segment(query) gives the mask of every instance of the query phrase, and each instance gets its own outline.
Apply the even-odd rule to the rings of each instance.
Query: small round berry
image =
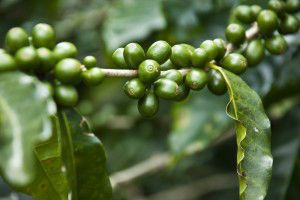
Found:
[[[180,44],[178,44],[184,47],[189,50],[190,54],[192,54],[194,52],[195,48],[191,45],[184,43]]]
[[[253,15],[255,18],[256,19],[259,14],[262,10],[262,7],[258,5],[253,5],[251,6],[250,7],[251,11],[253,14]]]
[[[15,70],[17,68],[17,64],[15,60],[10,54],[4,53],[0,53],[0,72],[7,71]]]
[[[180,72],[180,71],[173,69],[167,71],[166,72],[163,76],[164,78],[172,80],[178,84],[178,85],[182,83],[183,81],[183,76]]]
[[[177,101],[181,101],[185,100],[188,96],[190,92],[190,88],[188,87],[183,83],[179,85],[178,88],[177,94],[174,100]]]
[[[257,22],[260,32],[261,33],[266,36],[270,36],[276,30],[277,30],[279,23],[278,24],[278,19],[277,15],[274,11],[268,10],[265,10],[261,11],[257,18]]]
[[[165,41],[158,41],[154,43],[149,47],[149,48],[147,52],[147,58],[152,59],[156,61],[160,64],[162,64],[168,60],[171,54],[172,50],[171,51],[171,46]]]
[[[93,56],[88,56],[84,57],[83,61],[83,65],[88,69],[90,69],[96,67],[97,63],[97,59]]]
[[[214,94],[218,95],[222,95],[226,93],[227,91],[227,86],[225,81],[222,75],[217,71],[213,69],[211,69],[209,73],[209,78],[207,86],[210,91]]]
[[[154,91],[157,96],[163,99],[173,99],[177,96],[178,92],[178,87],[177,83],[171,80],[164,78],[162,78],[155,82],[154,87]]]
[[[298,0],[286,0],[286,4],[285,8],[288,13],[295,13],[299,11],[300,11],[300,1]]]
[[[31,47],[23,47],[16,52],[15,59],[19,68],[22,70],[31,70],[36,68],[39,64],[39,60],[38,55],[35,49]]]
[[[227,29],[226,27],[225,35],[227,40],[235,45],[239,45],[243,43],[244,42],[246,37],[245,32],[245,28],[242,26],[238,24],[233,24],[235,23],[228,25]]]
[[[190,50],[183,45],[175,45],[172,47],[172,51],[170,59],[172,63],[176,66],[181,67],[190,67],[191,63],[191,55]]]
[[[267,39],[266,38],[265,44],[266,48],[271,54],[278,55],[285,53],[288,47],[287,43],[283,36],[279,35],[275,35],[271,37]]]
[[[72,107],[76,105],[78,101],[78,94],[76,90],[73,86],[65,85],[60,85],[55,87],[54,96],[57,104],[61,106],[70,107]]]
[[[146,57],[143,49],[139,44],[135,43],[129,43],[124,49],[124,58],[128,66],[135,69],[138,68],[139,64],[143,61],[144,61]]]
[[[55,47],[53,51],[55,56],[56,56],[57,60],[61,60],[67,58],[72,58],[76,57],[78,52],[76,46],[73,44],[69,42],[59,42]]]
[[[38,48],[43,47],[47,47],[45,48],[51,49],[55,46],[56,40],[56,35],[54,30],[52,26],[51,26],[47,24],[41,23],[36,25],[35,25],[32,30],[32,42],[34,46]]]
[[[223,67],[228,70],[236,74],[241,74],[246,71],[247,65],[247,60],[243,55],[236,53],[231,53],[224,57],[224,59],[222,61],[222,67]]]
[[[23,29],[19,27],[17,27],[10,29],[7,33],[5,39],[5,46],[8,51],[9,52],[14,54],[15,52],[21,48],[29,45],[29,41],[27,32]]]
[[[138,71],[138,75],[140,80],[145,83],[149,83],[153,82],[159,77],[160,73],[160,67],[159,63],[154,60],[151,60],[150,59],[143,61],[139,66]]]
[[[206,51],[207,55],[207,62],[209,62],[215,59],[218,55],[218,46],[211,40],[205,40],[205,41],[201,43],[200,48],[204,49]]]
[[[160,70],[163,71],[170,70],[171,69],[175,69],[176,67],[169,58],[167,61],[160,66]]]
[[[38,58],[39,58],[40,63],[40,67],[39,69],[44,72],[47,72],[54,68],[54,67],[56,63],[56,58],[53,52],[46,48],[43,47],[36,50]]]
[[[81,75],[81,64],[78,60],[71,58],[67,58],[62,60],[56,64],[54,72],[55,76],[61,83],[66,84],[76,84],[80,81]]]
[[[246,57],[249,66],[254,66],[260,63],[263,59],[265,55],[265,50],[263,42],[259,39],[254,39],[256,40],[252,40],[248,45],[245,51],[244,56]]]
[[[82,73],[83,81],[84,81],[86,85],[90,86],[94,86],[98,85],[102,82],[105,77],[105,73],[99,68],[96,67],[92,68],[91,68],[83,72]]]
[[[235,8],[235,14],[238,20],[243,23],[249,24],[255,21],[255,16],[251,9],[251,7],[246,5],[240,5]]]
[[[196,67],[200,68],[204,68],[206,63],[208,62],[208,55],[206,51],[202,48],[196,48],[191,57],[192,63],[193,66]]]
[[[158,111],[159,105],[159,100],[156,95],[152,92],[150,92],[147,94],[138,101],[138,110],[141,115],[146,118],[150,118],[154,116]]]
[[[117,68],[124,68],[128,65],[127,64],[124,57],[124,48],[118,48],[117,51],[116,49],[112,55],[112,60],[114,64]]]
[[[144,84],[140,79],[136,78],[133,79],[128,81],[124,84],[124,85],[123,89],[126,95],[131,98],[134,99],[138,99],[142,98],[145,94],[146,90],[146,88]]]
[[[206,86],[208,80],[208,76],[206,72],[204,70],[200,69],[193,69],[189,71],[186,76],[185,81],[186,86],[193,90],[200,90]]]
[[[268,8],[273,11],[277,13],[278,16],[282,15],[285,11],[285,2],[284,2],[280,0],[270,0],[268,3]]]
[[[288,14],[281,20],[279,28],[279,32],[283,34],[288,34],[297,33],[299,31],[300,25],[299,19],[296,16]]]
[[[226,44],[224,40],[219,38],[215,39],[213,41],[216,45],[218,48],[218,54],[216,58],[216,60],[219,60],[223,58],[226,53]]]

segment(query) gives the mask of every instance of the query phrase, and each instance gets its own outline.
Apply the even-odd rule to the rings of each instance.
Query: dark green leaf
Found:
[[[50,116],[56,112],[56,108],[46,87],[36,79],[30,76],[17,72],[13,72],[9,73],[2,73],[0,77],[0,155],[1,159],[0,166],[3,176],[12,186],[23,186],[33,181],[35,174],[35,157],[33,149],[37,143],[48,140],[51,136],[51,123]]]

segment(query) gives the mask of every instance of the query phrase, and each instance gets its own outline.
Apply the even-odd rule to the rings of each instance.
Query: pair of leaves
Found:
[[[112,193],[109,179],[105,166],[106,159],[103,147],[99,139],[91,133],[86,121],[78,114],[72,110],[67,110],[59,113],[57,117],[53,117],[54,131],[52,139],[45,143],[40,145],[35,148],[36,154],[39,164],[37,180],[30,185],[21,190],[37,199],[41,199],[45,200],[49,199],[88,199],[107,200],[111,199]]]

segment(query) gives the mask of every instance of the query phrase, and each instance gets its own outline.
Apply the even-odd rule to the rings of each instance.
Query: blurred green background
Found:
[[[128,99],[121,90],[126,79],[108,79],[101,86],[93,88],[80,87],[82,98],[78,107],[79,111],[90,120],[94,131],[101,139],[107,151],[109,173],[113,174],[148,159],[152,156],[167,153],[175,156],[173,164],[163,169],[140,178],[115,190],[113,199],[156,200],[193,200],[200,199],[211,200],[238,199],[238,188],[235,174],[236,148],[232,121],[226,116],[225,109],[228,96],[216,97],[204,90],[200,92],[193,92],[189,99],[182,103],[161,102],[158,115],[153,120],[144,120],[139,115],[136,106],[137,102]],[[43,22],[52,24],[56,28],[59,41],[71,41],[78,47],[81,59],[88,54],[98,57],[99,66],[104,68],[113,67],[110,57],[112,51],[131,42],[139,42],[146,49],[155,41],[161,39],[173,44],[178,43],[188,43],[197,47],[203,40],[224,36],[224,30],[228,23],[231,9],[240,3],[250,4],[257,3],[265,7],[267,0],[247,0],[243,1],[233,0],[0,0],[0,39],[11,27],[20,26],[29,31],[36,23]],[[275,200],[288,199],[292,200],[300,199],[300,157],[299,153],[300,137],[300,108],[299,104],[300,84],[300,33],[286,38],[289,44],[289,50],[284,56],[274,57],[268,55],[264,62],[255,68],[251,68],[243,76],[244,80],[258,92],[263,99],[267,111],[272,121],[272,149],[274,157],[274,171],[268,199]],[[30,198],[12,191],[1,181],[0,200],[26,199]],[[196,150],[197,153],[187,156],[188,152]]]

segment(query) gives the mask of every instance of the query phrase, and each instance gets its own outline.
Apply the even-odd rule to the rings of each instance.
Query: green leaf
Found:
[[[173,110],[173,126],[171,134],[169,139],[171,150],[176,154],[181,154],[185,152],[190,147],[195,147],[202,150],[206,148],[227,129],[231,121],[226,115],[224,109],[226,106],[226,96],[218,97],[212,94],[206,90],[206,91],[199,94],[194,95],[187,101],[180,104],[176,104]]]
[[[109,10],[108,15],[104,24],[103,31],[103,36],[106,46],[109,51],[112,51],[119,47],[123,44],[130,41],[135,40],[139,40],[143,39],[149,35],[152,31],[164,28],[166,25],[166,21],[163,15],[162,10],[162,0],[133,0],[131,1],[119,1],[115,3],[113,7]]]
[[[271,153],[271,135],[270,122],[264,111],[264,109],[260,98],[255,91],[250,88],[240,77],[215,65],[211,65],[211,67],[219,71],[226,81],[230,97],[230,101],[227,107],[227,114],[236,121],[236,135],[238,148],[237,157],[237,166],[240,188],[240,199],[252,200],[257,199],[263,199],[266,195],[271,177],[273,160]]]
[[[0,166],[3,177],[11,186],[20,187],[29,184],[35,177],[35,163],[34,146],[40,142],[48,140],[51,136],[51,121],[50,116],[56,112],[56,107],[50,96],[49,92],[46,87],[35,78],[32,77],[19,72],[1,73],[0,76],[0,155],[1,159]]]

